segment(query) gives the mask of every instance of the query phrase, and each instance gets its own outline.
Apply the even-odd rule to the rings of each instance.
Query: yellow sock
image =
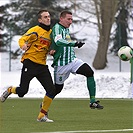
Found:
[[[40,119],[45,116],[46,112],[47,113],[52,101],[52,98],[48,97],[49,96],[44,96],[44,98],[42,104],[42,108],[39,113],[38,118],[39,119]]]
[[[15,91],[16,93],[15,89],[16,91],[16,87],[14,87],[11,86],[7,89],[9,93],[15,93],[16,95]],[[13,91],[12,90],[13,87]]]
[[[43,118],[45,114],[41,112],[39,112],[38,119],[38,120],[42,118],[42,116]]]
[[[12,87],[10,91],[12,93],[16,94],[16,87]]]
[[[43,101],[42,105],[42,109],[47,112],[52,102],[52,98],[49,97],[45,95]]]

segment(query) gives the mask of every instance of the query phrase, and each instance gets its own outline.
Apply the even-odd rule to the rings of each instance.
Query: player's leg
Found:
[[[55,82],[56,94],[55,96],[61,92],[64,86],[64,84],[56,84]]]
[[[33,77],[31,74],[32,73],[31,70],[26,67],[28,63],[24,63],[21,73],[21,75],[20,86],[18,87],[14,87],[10,86],[1,96],[1,102],[4,102],[8,97],[10,95],[13,93],[14,94],[18,94],[19,97],[23,97],[28,91],[29,85],[29,83]]]
[[[95,102],[95,96],[96,90],[95,83],[93,75],[94,73],[92,69],[91,70],[90,66],[85,63],[84,64],[80,66],[76,72],[78,74],[79,74],[83,75],[87,77],[87,85],[89,92],[90,96],[90,100],[91,104],[93,102]]]
[[[90,99],[90,108],[95,109],[95,108],[102,109],[103,109],[103,106],[100,105],[98,100],[97,102],[95,98],[96,92],[96,87],[94,78],[93,74],[94,76],[94,73],[90,66],[86,63],[85,63],[83,64],[77,69],[76,73],[79,74],[83,75],[87,77],[87,87],[89,91]]]
[[[44,97],[41,105],[41,109],[38,116],[37,121],[44,122],[53,122],[53,120],[48,119],[47,113],[50,106],[52,102],[55,95],[55,87],[53,83],[51,75],[49,71],[48,66],[42,66],[42,64],[39,68],[39,72],[36,77],[38,80],[42,85],[46,91],[46,95]]]
[[[27,59],[25,61],[24,59],[23,66],[21,73],[20,86],[18,87],[16,87],[16,93],[14,90],[14,93],[18,94],[19,97],[22,97],[28,92],[29,86],[30,81],[34,78],[37,72],[36,67],[36,63],[33,62]]]
[[[62,66],[54,67],[54,79],[56,91],[56,95],[55,96],[61,92],[64,86],[64,84],[65,80],[69,77],[70,73],[71,66],[69,65],[71,64],[66,64],[68,65]]]
[[[1,102],[5,102],[5,101],[8,97],[8,96],[12,94],[11,90],[15,90],[17,88],[15,87],[9,86],[11,87],[8,87],[6,91],[5,90],[1,96]]]
[[[14,95],[15,93],[18,94],[19,97],[23,97],[28,91],[29,89],[29,85],[30,81],[34,78],[34,74],[31,73],[35,73],[35,71],[30,69],[31,68],[28,68],[24,66],[22,69],[21,77],[20,82],[20,86],[15,88],[17,89],[14,91]],[[12,92],[13,94],[13,89]]]
[[[53,99],[46,95],[45,95],[42,102],[40,111],[37,118],[37,121],[42,122],[53,122],[53,120],[49,119],[48,116],[48,110],[53,100]]]

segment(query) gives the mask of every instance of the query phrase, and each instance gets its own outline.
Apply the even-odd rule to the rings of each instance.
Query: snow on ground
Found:
[[[97,89],[96,92],[96,97],[99,98],[131,98],[130,74],[130,63],[128,62],[122,62],[122,72],[119,72],[119,61],[118,57],[114,57],[114,56],[109,54],[108,56],[109,64],[108,62],[108,67],[103,70],[96,70],[92,69],[95,71],[95,77]],[[1,64],[0,91],[0,95],[1,95],[3,91],[7,89],[8,86],[18,86],[19,84],[22,64],[20,62],[20,57],[11,61],[11,70],[9,73],[9,57],[8,53],[0,53],[1,57],[0,64]],[[65,85],[63,90],[59,95],[58,93],[57,98],[89,98],[89,95],[86,84],[86,79],[84,76],[80,75],[75,75],[71,74],[69,78],[66,80]],[[38,82],[35,77],[31,82],[30,84],[29,91],[25,96],[26,97],[34,97],[41,98],[45,95],[45,91],[39,82]],[[91,63],[92,59],[91,56],[88,61],[87,59],[87,54],[86,56],[81,54],[85,52],[86,54],[85,49],[81,49],[80,55],[84,61],[88,62],[91,66],[92,62]],[[53,69],[51,66],[52,62],[51,57],[48,57],[48,59],[47,63],[49,66],[50,71],[53,78]],[[18,97],[17,95],[13,94],[9,97]]]

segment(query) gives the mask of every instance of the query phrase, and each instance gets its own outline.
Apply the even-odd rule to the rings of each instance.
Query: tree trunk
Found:
[[[99,33],[100,37],[99,38],[97,51],[93,62],[93,67],[96,69],[104,69],[106,67],[107,63],[107,52],[109,44],[110,34],[112,25],[114,21],[114,18],[116,11],[117,8],[116,7],[118,1],[116,0],[101,0],[100,9],[100,13],[99,13],[97,5],[95,5],[97,9],[96,8],[97,12],[97,18],[101,20],[98,20],[98,25]],[[98,4],[97,1],[98,0],[95,0],[95,4]]]

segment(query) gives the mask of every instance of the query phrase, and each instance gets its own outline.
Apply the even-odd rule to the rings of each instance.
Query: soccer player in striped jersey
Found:
[[[80,59],[76,58],[75,52],[74,51],[74,47],[78,47],[79,48],[83,46],[85,44],[82,42],[76,42],[71,40],[71,37],[69,32],[69,28],[73,21],[72,14],[70,11],[62,11],[60,14],[59,22],[55,24],[53,28],[52,29],[51,37],[52,41],[52,45],[50,53],[54,58],[52,66],[54,67],[54,76],[56,92],[56,95],[62,91],[64,85],[64,81],[69,77],[70,73],[76,74],[80,74],[85,76],[86,77],[87,85],[90,97],[90,103],[89,105],[91,109],[95,109],[95,108],[99,109],[103,109],[103,106],[98,103],[101,101],[97,101],[95,98],[96,88],[94,77],[94,72],[88,64],[84,62]]]

